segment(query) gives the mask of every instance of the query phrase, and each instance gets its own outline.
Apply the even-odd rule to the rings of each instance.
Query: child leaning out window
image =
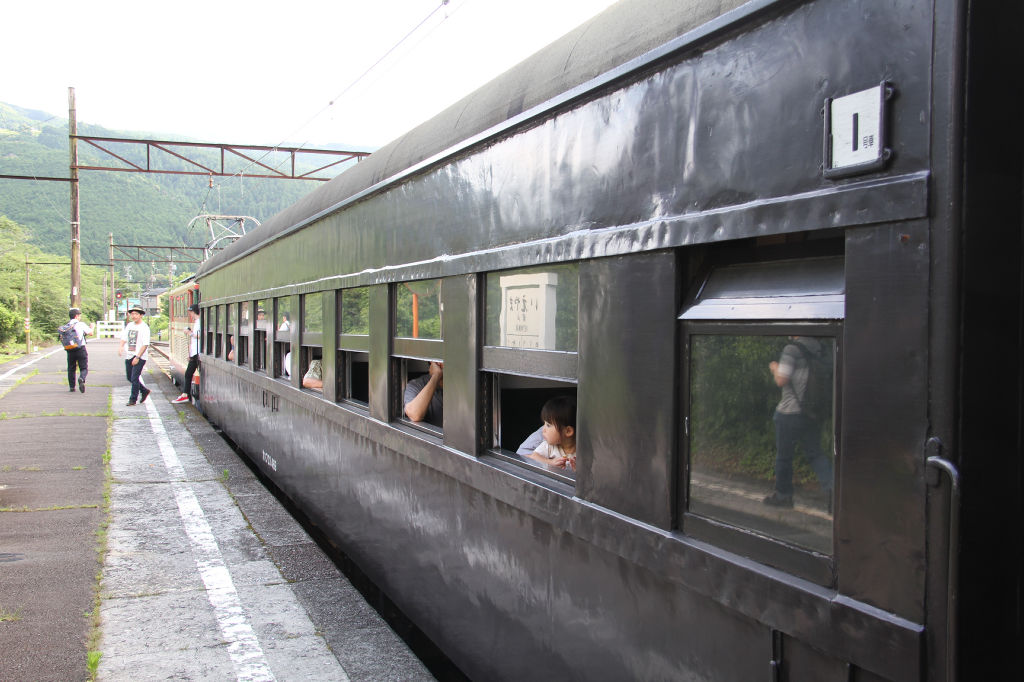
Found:
[[[576,404],[572,397],[558,396],[547,401],[541,411],[541,418],[544,423],[542,429],[543,440],[528,457],[528,458],[555,468],[576,470]]]

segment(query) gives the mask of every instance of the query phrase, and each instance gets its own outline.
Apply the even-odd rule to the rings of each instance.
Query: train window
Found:
[[[396,285],[395,300],[395,336],[401,338],[442,339],[442,317],[443,307],[441,301],[441,279],[406,282]]]
[[[224,319],[226,339],[225,342],[225,358],[230,361],[234,361],[236,356],[235,353],[235,333],[234,320],[236,319],[235,310],[236,304],[228,304],[224,306]]]
[[[208,307],[201,310],[202,316],[201,330],[205,331],[205,337],[204,352],[208,355],[215,355],[215,344],[214,342],[216,325],[215,318],[215,307]]]
[[[680,431],[681,449],[685,453],[683,515],[685,529],[701,528],[702,519],[754,531],[765,538],[830,556],[833,550],[833,490],[838,428],[836,396],[840,363],[844,290],[842,257],[719,267],[702,284],[697,295],[682,311],[684,352],[681,383],[684,418]]]
[[[367,408],[369,400],[369,288],[363,287],[338,291],[338,337],[336,347],[336,375],[337,387],[336,394],[339,402],[351,402]]]
[[[300,371],[303,377],[302,383],[304,387],[322,391],[322,364],[323,292],[316,292],[301,296],[301,310]]]
[[[491,447],[491,454],[520,465],[537,469],[554,478],[569,482],[575,481],[575,410],[577,391],[575,384],[541,378],[489,373],[487,377],[493,406],[490,423],[486,425]],[[541,445],[546,441],[542,430],[545,420],[542,416],[547,411],[548,420],[555,428],[549,427],[548,437],[557,448]]]
[[[578,330],[578,267],[575,263],[487,274],[486,282],[486,327],[485,342],[487,346],[537,349],[557,351],[576,351]]]
[[[256,318],[254,328],[254,335],[252,349],[253,370],[259,372],[265,372],[267,368],[267,362],[268,350],[267,343],[269,322],[267,316],[268,304],[271,302],[267,300],[260,300],[256,302]]]
[[[392,340],[392,384],[398,388],[392,399],[394,417],[437,435],[441,433],[443,418],[443,391],[442,290],[441,279],[396,283],[392,288],[393,316],[395,334]]]
[[[250,301],[244,301],[239,304],[239,336],[236,349],[237,361],[239,365],[246,366],[249,364],[250,332]]]
[[[215,356],[219,358],[224,357],[223,351],[224,345],[224,328],[221,326],[224,318],[224,305],[219,305],[215,307],[214,328],[216,332],[215,343]]]
[[[291,314],[289,304],[289,299],[283,297],[275,299],[274,324],[274,361],[273,376],[286,378],[290,377],[290,363],[292,328]]]

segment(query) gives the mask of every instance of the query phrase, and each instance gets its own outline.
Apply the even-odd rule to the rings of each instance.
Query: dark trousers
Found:
[[[80,379],[84,384],[88,371],[88,355],[86,347],[82,346],[75,349],[66,351],[67,355],[67,371],[69,387],[74,389],[76,381],[76,371],[80,372]]]
[[[194,375],[200,364],[200,357],[198,354],[194,356],[190,356],[189,361],[184,376],[184,380],[182,388],[182,392],[191,397],[192,393],[191,389]]]
[[[777,452],[775,466],[775,489],[779,495],[789,497],[793,496],[793,461],[798,446],[815,473],[823,490],[828,491],[832,489],[833,470],[831,458],[821,449],[821,426],[801,413],[787,414],[776,412],[774,416]]]
[[[134,356],[125,360],[126,372],[127,379],[131,384],[130,402],[136,402],[141,390],[146,387],[142,379],[142,371],[147,361],[140,359],[136,365],[131,364]]]

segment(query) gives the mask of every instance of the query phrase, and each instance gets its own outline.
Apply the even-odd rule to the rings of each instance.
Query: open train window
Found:
[[[236,357],[235,350],[235,330],[234,321],[236,318],[234,311],[236,304],[232,303],[224,306],[225,353],[224,357],[228,360],[234,362]]]
[[[250,301],[244,301],[239,304],[239,333],[238,342],[236,345],[236,359],[238,364],[246,367],[249,363],[250,333]]]
[[[392,385],[398,389],[392,399],[392,413],[394,418],[439,436],[443,428],[443,326],[442,281],[437,279],[397,283],[392,288],[393,329],[391,369],[393,378]]]
[[[268,318],[269,300],[258,300],[256,304],[256,317],[254,327],[254,334],[252,346],[252,370],[258,372],[266,372],[267,368],[268,349],[267,342],[270,322]]]
[[[487,399],[484,403],[483,425],[488,437],[491,454],[568,482],[575,480],[574,440],[565,442],[568,457],[545,462],[543,458],[530,456],[541,444],[542,409],[550,400],[572,419],[572,434],[574,438],[578,333],[578,265],[562,264],[517,270],[488,273],[485,278],[485,342],[482,358]]]
[[[211,306],[202,310],[203,317],[201,329],[205,331],[205,337],[204,352],[208,355],[216,355],[216,346],[215,342],[216,334],[216,306]]]
[[[685,453],[681,499],[684,530],[694,535],[713,534],[718,542],[728,545],[730,527],[745,529],[732,537],[745,543],[791,546],[825,555],[833,554],[833,507],[838,436],[838,379],[840,375],[845,292],[842,257],[828,257],[723,266],[712,271],[681,311],[683,354],[681,385],[683,413],[680,451]]]
[[[302,387],[322,392],[322,368],[323,292],[317,292],[301,296],[300,371],[302,375]]]
[[[368,407],[369,399],[369,289],[365,287],[342,290],[338,292],[337,301],[338,336],[336,346],[336,395],[338,401],[352,403],[364,408]]]
[[[293,335],[291,313],[288,298],[283,297],[274,299],[274,319],[273,323],[274,331],[273,377],[286,379],[290,377],[291,357],[291,342]]]
[[[488,430],[491,454],[520,465],[536,469],[555,478],[570,482],[575,481],[575,412],[577,388],[573,383],[548,379],[495,373],[488,373],[491,423]],[[559,451],[543,445],[545,439],[542,431],[544,407],[556,412],[560,411],[569,416],[558,419],[549,418],[557,428],[549,435],[565,453],[568,461],[554,457]],[[565,425],[556,423],[565,420]]]

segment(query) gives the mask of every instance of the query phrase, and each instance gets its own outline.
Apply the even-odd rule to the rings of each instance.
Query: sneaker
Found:
[[[152,390],[146,388],[142,388],[140,397],[139,402],[144,403],[148,397]]]
[[[176,398],[171,401],[173,403],[182,403],[187,402],[189,401],[189,397],[185,394],[183,393]]]
[[[83,378],[79,378],[78,383],[78,388],[81,393],[85,393],[85,381]]]
[[[126,403],[126,406],[134,406],[136,405],[136,401],[133,401],[131,400]]]
[[[73,386],[69,388],[70,393],[75,391],[75,388]]]
[[[793,497],[782,495],[777,492],[774,492],[763,499],[763,504],[774,507],[787,508],[793,508]]]

